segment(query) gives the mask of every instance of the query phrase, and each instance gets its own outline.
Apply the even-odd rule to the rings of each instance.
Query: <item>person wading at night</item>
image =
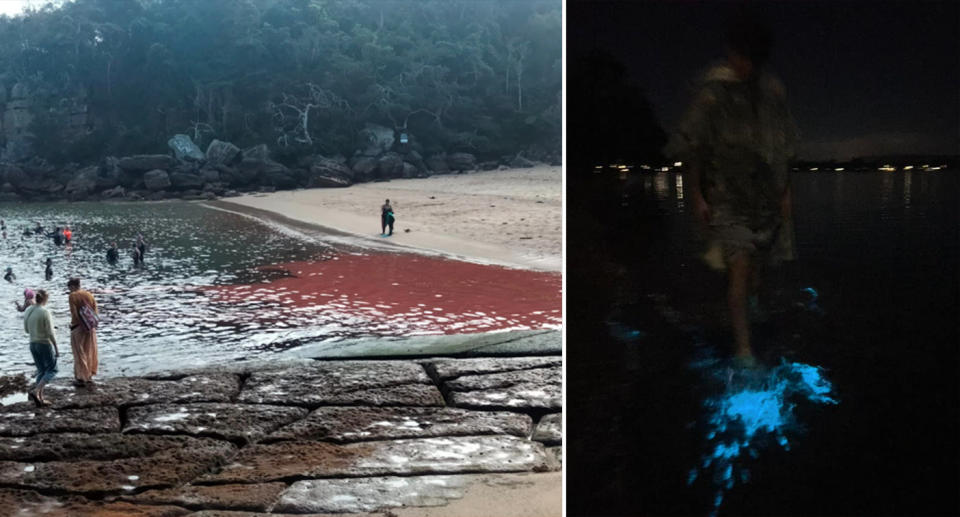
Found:
[[[68,280],[69,300],[69,305],[71,316],[71,345],[74,361],[75,386],[86,386],[94,384],[91,377],[97,373],[98,365],[98,346],[97,342],[98,310],[96,301],[92,294],[80,288],[80,278],[72,278]]]
[[[784,85],[764,68],[772,43],[771,33],[751,15],[742,15],[730,25],[726,37],[727,61],[708,68],[671,144],[670,153],[680,157],[687,167],[694,215],[704,226],[708,250],[703,258],[711,268],[728,271],[727,300],[735,346],[735,362],[744,366],[756,365],[751,340],[748,305],[755,305],[760,269],[763,265],[794,259],[790,185],[788,174],[797,138],[797,131],[787,106]]]
[[[381,233],[385,235],[392,235],[393,233],[393,226],[395,219],[392,206],[390,204],[390,200],[387,198],[381,208],[381,224],[382,228]],[[386,231],[388,225],[390,230],[389,234]]]

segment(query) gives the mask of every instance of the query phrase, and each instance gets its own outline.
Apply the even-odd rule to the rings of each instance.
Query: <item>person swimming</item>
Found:
[[[143,265],[143,256],[139,246],[135,244],[133,248],[131,253],[135,266]]]
[[[59,246],[63,244],[63,240],[64,236],[60,228],[58,227],[50,234],[47,235],[53,238],[54,243]]]
[[[110,247],[107,252],[106,257],[108,263],[113,264],[117,262],[119,257],[119,253],[116,242],[112,242]]]
[[[136,243],[135,245],[138,249],[140,253],[140,259],[142,263],[145,254],[146,248],[146,244],[143,238],[142,234],[138,234]]]
[[[45,275],[46,280],[51,280],[53,276],[52,262],[52,258],[47,258],[46,260]]]
[[[11,267],[8,267],[4,276],[5,280],[12,283],[16,278],[16,277],[13,272]]]
[[[39,235],[43,234],[43,226],[38,222],[37,221],[33,230],[33,233]]]
[[[35,292],[27,287],[24,291],[24,302],[22,306],[18,301],[14,301],[15,306],[16,305],[18,312],[23,312],[29,307],[35,303]]]

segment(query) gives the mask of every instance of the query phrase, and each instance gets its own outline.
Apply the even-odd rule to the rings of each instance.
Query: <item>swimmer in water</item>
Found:
[[[52,263],[52,259],[47,257],[46,261],[45,276],[46,280],[51,280],[53,276]]]
[[[63,232],[63,235],[66,243],[68,244],[71,242],[72,238],[72,232],[69,227],[68,225]]]
[[[133,258],[134,263],[135,267],[143,264],[143,257],[139,247],[136,243],[133,247],[131,254]]]
[[[39,235],[43,233],[43,229],[42,225],[38,222],[37,221],[33,230],[34,234],[35,234]]]
[[[54,232],[48,235],[53,238],[54,243],[59,246],[63,244],[63,234],[58,226],[54,231]]]
[[[11,283],[16,279],[16,277],[12,271],[12,267],[8,267],[4,276],[4,279]]]
[[[110,247],[107,252],[106,258],[109,264],[114,264],[117,262],[119,257],[119,253],[116,242],[112,242]]]
[[[143,238],[142,234],[138,234],[136,244],[135,246],[138,248],[140,256],[140,261],[142,262],[145,254],[146,246],[145,240]]]
[[[24,290],[24,301],[23,305],[15,301],[14,302],[17,308],[18,312],[23,312],[29,307],[35,303],[35,294],[33,290],[28,288]]]

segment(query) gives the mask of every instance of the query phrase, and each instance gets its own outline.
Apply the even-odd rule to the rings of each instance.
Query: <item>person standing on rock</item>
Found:
[[[50,405],[45,399],[43,393],[44,386],[52,380],[57,373],[57,360],[59,352],[55,336],[52,316],[45,306],[49,296],[45,290],[39,290],[36,295],[36,303],[27,309],[24,318],[24,331],[29,334],[30,350],[37,369],[35,387],[28,392],[28,396],[38,407]]]
[[[386,199],[384,204],[381,207],[381,234],[386,234],[386,230],[388,223],[388,214],[392,217],[393,208],[392,207],[389,199]],[[392,233],[392,222],[390,222],[391,228],[391,235]]]
[[[96,301],[92,294],[80,288],[80,278],[70,278],[67,285],[70,292],[69,299],[69,304],[71,315],[71,346],[74,358],[74,364],[75,386],[85,386],[93,384],[92,377],[97,373],[98,361],[97,335],[96,331],[98,310]]]

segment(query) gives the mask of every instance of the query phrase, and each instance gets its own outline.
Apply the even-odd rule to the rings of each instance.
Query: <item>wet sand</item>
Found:
[[[537,166],[533,168],[445,175],[419,179],[405,179],[355,185],[341,189],[311,189],[265,194],[253,194],[229,199],[223,203],[265,210],[297,221],[319,225],[372,239],[385,240],[401,246],[442,252],[455,257],[464,257],[507,266],[558,272],[562,265],[562,167]],[[397,216],[393,237],[380,238],[380,206],[389,198]]]

